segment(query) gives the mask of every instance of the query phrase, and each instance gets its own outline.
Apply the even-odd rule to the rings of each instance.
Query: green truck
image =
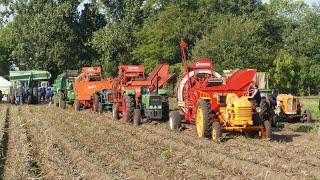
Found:
[[[55,105],[56,106],[64,109],[65,107],[66,109],[66,104],[70,104],[73,105],[74,101],[76,96],[73,87],[73,83],[75,79],[75,78],[78,74],[78,71],[76,70],[67,70],[67,71],[59,75],[58,76],[54,82],[54,93],[53,98],[52,98]]]
[[[16,92],[19,85],[21,85],[22,86],[24,90],[23,101],[28,103],[29,104],[35,104],[39,103],[40,96],[39,91],[39,87],[41,86],[41,82],[46,80],[50,80],[51,76],[50,72],[46,71],[33,70],[31,71],[10,71],[9,74],[10,81],[12,82],[12,86],[10,89],[10,103],[15,104],[17,96]]]

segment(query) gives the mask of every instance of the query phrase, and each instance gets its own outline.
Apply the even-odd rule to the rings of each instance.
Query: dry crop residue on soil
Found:
[[[234,136],[221,143],[215,143],[209,140],[198,138],[192,125],[187,125],[185,131],[169,131],[167,123],[145,123],[138,127],[111,120],[111,113],[95,114],[90,111],[75,112],[71,109],[63,110],[43,105],[39,106],[26,106],[19,107],[7,105],[0,105],[1,115],[5,114],[5,109],[9,108],[8,119],[8,125],[9,134],[7,158],[4,162],[4,177],[11,179],[23,178],[66,179],[77,179],[81,178],[88,179],[147,179],[196,179],[221,178],[228,179],[232,178],[241,179],[251,178],[256,179],[316,179],[320,177],[320,138],[316,134],[295,132],[284,129],[275,129],[273,141],[266,141],[258,139],[247,138],[243,136]],[[6,120],[1,116],[1,124]]]

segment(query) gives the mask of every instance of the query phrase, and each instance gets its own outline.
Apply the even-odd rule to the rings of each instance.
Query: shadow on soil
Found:
[[[8,133],[9,123],[9,110],[7,107],[5,121],[5,125],[3,129],[3,134],[2,139],[0,143],[0,152],[1,150],[0,159],[0,179],[3,179],[4,172],[4,168],[6,161],[8,149],[9,131]]]
[[[301,135],[297,134],[283,135],[273,134],[273,137],[271,141],[280,142],[287,142],[285,143],[289,142],[292,142],[295,137],[299,137]]]

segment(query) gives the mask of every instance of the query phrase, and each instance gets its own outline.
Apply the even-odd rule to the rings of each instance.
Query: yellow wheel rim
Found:
[[[199,137],[204,137],[204,124],[203,109],[200,107],[198,107],[196,113],[196,125],[197,133]]]
[[[212,128],[212,139],[215,140],[217,139],[217,133],[215,129],[216,128]]]

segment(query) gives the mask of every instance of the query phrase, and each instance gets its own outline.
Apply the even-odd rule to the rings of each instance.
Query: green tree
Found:
[[[115,76],[117,72],[117,68],[119,64],[136,64],[137,62],[132,55],[133,50],[136,45],[136,38],[134,32],[139,29],[143,22],[142,18],[142,8],[143,0],[124,0],[122,1],[106,1],[107,4],[108,14],[106,14],[108,24],[104,27],[94,33],[91,43],[91,45],[100,55],[100,61],[106,74]],[[118,9],[120,8],[118,13]]]
[[[67,68],[76,68],[77,59],[74,59],[76,52],[74,47],[76,38],[76,34],[73,28],[74,18],[77,17],[77,7],[80,3],[76,0],[66,1],[28,1],[18,0],[11,4],[11,13],[15,14],[13,21],[8,25],[12,26],[13,40],[16,44],[11,54],[13,58],[17,59],[17,62],[21,69],[45,69],[55,73]]]
[[[267,43],[261,34],[263,30],[263,24],[256,20],[249,20],[245,17],[230,15],[224,15],[218,18],[218,20],[214,26],[215,28],[207,34],[199,41],[196,44],[194,50],[194,55],[197,57],[207,57],[213,59],[214,62],[218,71],[229,68],[233,69],[240,68],[256,68],[262,71],[267,71],[273,59],[270,59],[270,50]]]
[[[99,8],[100,8],[99,4],[95,1],[90,2],[92,3],[88,3],[84,5],[84,8],[81,12],[78,23],[75,23],[74,29],[75,29],[77,36],[77,44],[76,42],[77,54],[76,54],[78,61],[78,63],[80,67],[84,66],[99,65],[99,62],[96,61],[100,58],[98,53],[90,44],[91,38],[92,40],[93,33],[97,31],[106,25],[106,19],[105,15],[99,12]]]

